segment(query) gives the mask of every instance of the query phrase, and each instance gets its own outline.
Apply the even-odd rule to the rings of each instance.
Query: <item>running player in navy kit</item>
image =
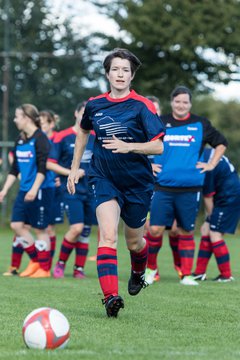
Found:
[[[72,162],[77,130],[79,128],[86,102],[81,102],[77,107],[75,111],[75,125],[58,133],[54,140],[55,150],[55,154],[49,161],[47,165],[49,169],[51,169],[60,175],[61,185],[63,196],[64,206],[70,225],[70,226],[63,239],[58,260],[54,268],[53,273],[54,278],[63,278],[66,264],[73,249],[76,249],[76,255],[73,274],[75,278],[81,279],[85,278],[84,267],[87,258],[88,248],[88,241],[94,216],[93,203],[92,196],[89,195],[87,176],[86,176],[92,155],[93,144],[95,139],[95,135],[91,134],[83,157],[79,171],[81,178],[77,186],[77,190],[74,196],[69,195],[66,185]]]
[[[137,295],[146,284],[144,278],[148,249],[146,242],[143,238],[144,225],[152,195],[154,181],[150,162],[146,156],[150,154],[161,154],[163,150],[162,138],[164,134],[164,127],[156,113],[154,105],[147,99],[130,90],[130,86],[136,72],[141,63],[137,57],[126,49],[114,49],[105,59],[103,64],[107,78],[110,84],[110,91],[88,101],[79,130],[77,135],[71,172],[68,178],[68,189],[71,195],[75,193],[75,187],[78,180],[77,170],[85,148],[90,131],[94,129],[96,137],[92,159],[89,172],[89,180],[95,199],[96,211],[100,232],[100,238],[97,254],[97,266],[99,281],[104,297],[103,301],[108,317],[117,317],[119,309],[124,307],[124,302],[118,291],[117,243],[119,218],[122,218],[125,224],[125,235],[127,246],[130,252],[132,269],[128,285],[128,291],[130,295]]]
[[[228,282],[233,280],[230,264],[230,258],[227,246],[223,238],[225,233],[234,234],[240,217],[240,183],[238,175],[234,167],[226,156],[223,156],[214,170],[206,173],[203,190],[204,201],[207,214],[206,220],[201,228],[201,239],[198,256],[196,269],[193,275],[196,280],[205,280],[207,266],[213,252],[217,265],[220,273],[215,280],[219,282]],[[210,161],[214,153],[214,149],[204,149],[204,162]]]
[[[164,138],[164,146],[165,150],[163,156],[155,156],[155,163],[162,164],[162,171],[157,174],[155,190],[151,208],[149,242],[150,248],[148,252],[156,256],[149,257],[147,266],[149,270],[152,270],[153,274],[157,272],[157,264],[158,244],[161,243],[164,230],[169,223],[169,219],[176,219],[179,233],[178,240],[178,249],[180,257],[181,271],[183,276],[179,283],[186,285],[198,285],[191,275],[193,263],[195,244],[193,234],[200,198],[200,191],[203,185],[205,172],[214,169],[226,149],[227,143],[225,137],[216,130],[207,119],[190,113],[191,105],[191,93],[189,89],[184,86],[179,86],[172,91],[171,98],[172,113],[161,117],[162,120],[166,127],[166,135]],[[210,162],[206,163],[202,162],[202,152],[204,147],[207,143],[216,149]]]
[[[16,143],[14,153],[14,162],[1,192],[0,193],[0,201],[2,201],[15,181],[19,173],[20,175],[20,189],[13,207],[11,223],[11,228],[15,231],[16,235],[21,241],[24,248],[31,260],[26,270],[19,275],[25,277],[39,278],[44,277],[50,277],[50,241],[46,230],[49,223],[51,208],[54,192],[54,183],[46,170],[46,164],[50,149],[50,144],[47,137],[40,129],[40,123],[39,114],[37,108],[30,104],[24,104],[17,108],[15,114],[15,122],[17,127],[20,131],[20,135]],[[26,225],[29,224],[35,231],[37,238],[36,243]]]

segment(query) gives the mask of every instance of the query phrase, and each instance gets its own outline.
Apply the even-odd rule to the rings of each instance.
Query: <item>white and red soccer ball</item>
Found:
[[[24,342],[28,348],[37,349],[49,349],[64,348],[67,344],[69,340],[70,332],[70,328],[69,323],[66,317],[60,312],[58,310],[46,307],[42,307],[34,310],[26,317],[24,321],[22,330]]]

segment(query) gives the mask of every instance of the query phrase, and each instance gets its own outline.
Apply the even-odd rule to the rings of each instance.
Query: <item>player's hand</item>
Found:
[[[31,190],[28,191],[25,196],[24,199],[25,202],[30,202],[34,201],[37,195],[37,192],[31,189]]]
[[[158,164],[151,163],[153,175],[156,176],[158,176],[156,175],[162,171],[162,165]]]
[[[199,169],[203,169],[199,172],[202,173],[209,171],[212,171],[215,167],[211,162],[207,163],[203,162],[197,162],[196,168]]]
[[[112,138],[113,139],[107,139],[103,140],[103,144],[102,147],[109,150],[112,150],[113,153],[129,153],[130,151],[130,143],[128,143],[118,139],[114,134]]]
[[[69,176],[68,175],[67,185],[67,189],[70,195],[71,193],[71,195],[75,194],[76,189],[75,188],[75,183],[76,185],[81,177],[85,176],[85,171],[83,169],[79,169],[77,170],[71,170]]]

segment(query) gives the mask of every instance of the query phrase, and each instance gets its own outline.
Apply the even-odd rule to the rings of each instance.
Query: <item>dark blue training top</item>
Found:
[[[234,167],[226,156],[222,156],[217,166],[211,171],[206,172],[206,176],[204,181],[203,192],[204,196],[214,196],[214,202],[218,201],[218,204],[223,204],[232,200],[237,197],[240,197],[240,184],[239,177]],[[212,158],[215,149],[204,149],[204,161],[207,162]]]
[[[51,147],[50,143],[46,135],[38,128],[30,138],[24,138],[21,136],[17,139],[14,150],[14,160],[11,169],[9,173],[17,177],[19,173],[21,174],[20,181],[20,190],[25,191],[29,191],[34,183],[37,173],[41,173],[46,176],[43,182],[39,188],[43,188],[54,187],[54,182],[50,174],[46,169],[46,162],[48,158]]]
[[[221,144],[227,146],[227,142],[224,136],[213,127],[208,119],[193,114],[189,114],[184,120],[178,120],[173,117],[171,113],[170,115],[161,116],[161,119],[166,127],[166,134],[164,138],[164,152],[162,157],[155,155],[154,162],[162,165],[162,171],[156,176],[156,188],[161,188],[162,190],[177,191],[199,191],[203,185],[204,177],[204,173],[201,174],[199,169],[196,169],[196,165],[198,161],[203,161],[202,156],[202,152],[205,144],[210,144],[213,148]]]
[[[76,132],[73,127],[70,127],[57,133],[54,139],[54,154],[51,158],[50,161],[57,163],[62,166],[69,169],[71,168],[73,158],[76,136]],[[88,191],[88,187],[87,174],[89,166],[90,161],[92,156],[93,142],[94,144],[95,137],[92,132],[89,137],[88,142],[81,161],[80,168],[84,169],[86,174],[84,177],[82,177],[76,185],[76,194],[86,194]],[[67,192],[67,186],[66,188],[67,180],[67,176],[59,175],[61,180],[61,185],[63,190]]]
[[[120,99],[111,99],[108,92],[89,100],[86,106],[81,125],[82,128],[86,130],[94,129],[96,136],[94,147],[94,154],[90,165],[89,176],[99,177],[103,177],[109,180],[121,191],[132,189],[136,192],[145,191],[152,189],[153,177],[150,163],[146,155],[133,153],[122,154],[113,152],[102,147],[103,140],[112,138],[113,135],[126,142],[130,142],[143,143],[160,138],[164,135],[165,129],[160,119],[156,113],[156,110],[152,102],[136,93],[133,89],[128,96]]]

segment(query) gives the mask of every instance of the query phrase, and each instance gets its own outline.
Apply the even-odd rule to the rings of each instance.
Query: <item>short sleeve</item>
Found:
[[[165,133],[165,127],[159,116],[155,113],[150,110],[145,104],[143,107],[140,115],[143,128],[149,142],[163,137]]]
[[[93,125],[91,119],[91,108],[90,103],[89,101],[86,105],[83,116],[81,121],[80,126],[83,130],[91,130],[93,129]]]

